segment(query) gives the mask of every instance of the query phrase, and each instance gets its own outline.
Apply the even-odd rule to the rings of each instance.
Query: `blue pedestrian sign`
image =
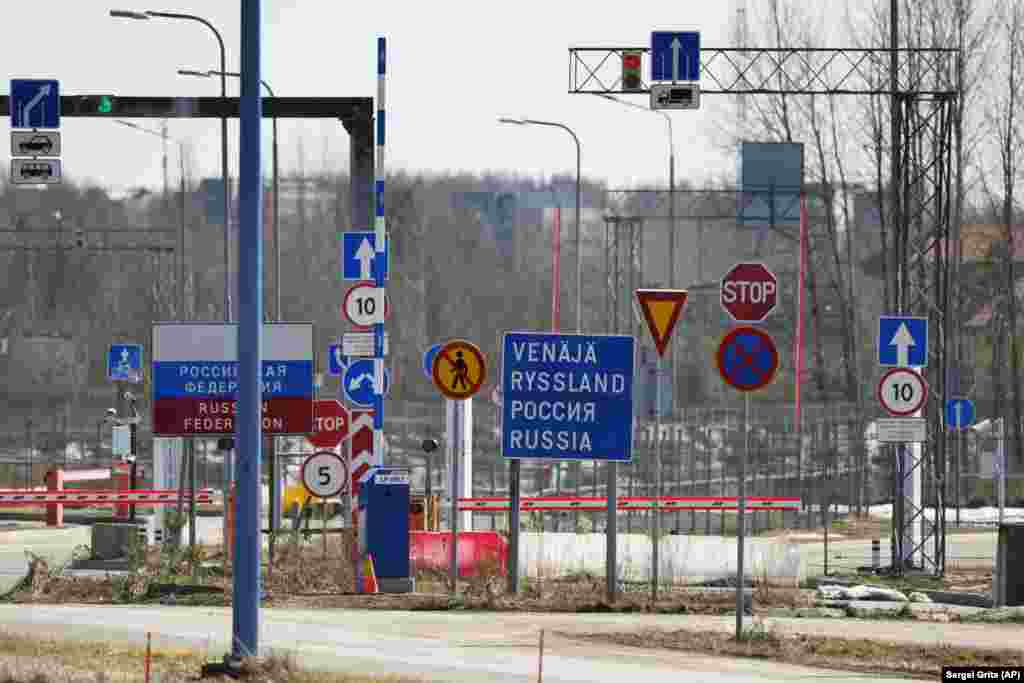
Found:
[[[501,390],[503,418],[502,457],[513,459],[556,459],[631,462],[634,418],[633,387],[635,364],[635,340],[631,336],[509,332],[504,335]]]
[[[965,429],[971,426],[975,420],[975,407],[972,400],[964,398],[952,398],[947,401],[946,408],[946,424],[948,428],[959,429]]]
[[[137,383],[142,382],[142,346],[137,344],[114,344],[109,347],[107,362],[107,377],[109,381]]]
[[[927,366],[928,350],[928,319],[923,317],[897,316],[880,316],[879,321],[878,352],[878,363],[882,366],[905,367],[923,367]]]
[[[428,380],[433,381],[433,376],[432,371],[434,358],[439,352],[443,345],[444,344],[438,343],[428,348],[425,352],[423,358],[423,372]]]
[[[345,367],[348,363],[348,359],[342,354],[342,345],[340,344],[330,344],[328,347],[328,373],[333,376],[339,376],[343,374]]]
[[[700,32],[680,32],[656,31],[651,33],[651,81],[699,81],[700,73]]]
[[[371,231],[342,232],[342,276],[344,280],[373,280],[373,260],[380,257],[375,250],[375,233]],[[385,254],[384,267],[384,279],[389,280],[389,254]]]
[[[364,358],[352,362],[346,366],[342,376],[342,385],[346,400],[354,406],[364,408],[370,408],[374,407],[375,388],[373,359]],[[383,396],[387,396],[390,388],[391,377],[389,369],[385,368]]]
[[[10,83],[10,92],[9,105],[12,129],[33,129],[37,128],[56,129],[60,127],[60,105],[59,84],[58,80],[12,79]]]

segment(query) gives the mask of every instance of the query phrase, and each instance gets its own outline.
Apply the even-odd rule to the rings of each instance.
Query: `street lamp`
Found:
[[[501,123],[524,125],[537,125],[561,128],[571,135],[576,145],[576,176],[575,199],[575,238],[576,260],[576,332],[580,334],[582,325],[581,290],[581,262],[580,203],[580,143],[574,132],[566,125],[555,122],[536,120],[525,118],[515,119],[502,117],[497,120]]]
[[[224,262],[225,270],[224,281],[225,289],[224,294],[225,320],[231,323],[230,248],[230,198],[227,139],[227,116],[221,116],[221,166],[223,187],[224,231]],[[110,17],[140,20],[148,20],[152,18],[162,18],[195,21],[202,24],[212,31],[218,42],[220,54],[221,71],[226,71],[226,58],[224,42],[220,34],[212,24],[201,17],[189,14],[151,11],[140,12],[136,11],[114,9],[109,12]],[[221,75],[221,99],[226,98],[226,77]]]
[[[281,272],[280,263],[279,184],[279,177],[277,119],[275,115],[272,119],[272,141],[273,151],[272,174],[273,196],[273,231],[274,289],[273,293],[274,303],[274,319],[280,321],[282,317],[280,277]],[[178,69],[178,75],[201,77],[224,76],[240,78],[241,74],[237,72],[226,72],[213,70],[205,71]],[[270,97],[275,97],[274,92],[266,81],[261,78],[260,82]]]
[[[185,252],[186,212],[186,185],[184,161],[184,141],[173,139],[179,146],[180,186],[181,197],[180,218],[178,241],[178,266],[177,289],[177,302],[180,320],[187,319],[184,293],[185,273]],[[118,119],[114,119],[115,123],[134,129],[140,132],[161,138],[166,142],[169,137],[165,132],[158,132],[131,122]]]

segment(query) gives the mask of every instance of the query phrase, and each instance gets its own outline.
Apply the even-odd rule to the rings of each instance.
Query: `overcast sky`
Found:
[[[432,2],[386,0],[358,3],[329,0],[264,1],[263,77],[280,96],[376,96],[376,39],[382,35],[388,39],[387,126],[387,168],[432,171],[504,171],[543,177],[575,170],[575,149],[570,137],[558,129],[497,124],[500,115],[560,121],[574,129],[581,141],[583,174],[622,187],[653,181],[667,184],[668,144],[664,118],[591,96],[568,94],[569,46],[646,46],[652,30],[700,30],[704,46],[728,46],[731,1],[709,2],[527,0],[511,3],[447,0]],[[239,69],[239,2],[227,0],[132,6],[131,0],[68,0],[41,8],[28,3],[4,3],[5,40],[0,42],[0,57],[11,78],[59,78],[63,94],[104,93],[123,95],[212,96],[219,94],[219,81],[178,76],[177,68],[217,69],[220,59],[213,33],[198,23],[163,19],[136,21],[108,17],[111,8],[184,12],[201,15],[219,28],[226,42],[228,70]],[[89,179],[115,189],[161,185],[161,140],[107,121],[66,118],[62,124],[65,174],[80,180]],[[735,156],[716,146],[714,120],[726,99],[707,97],[703,110],[673,112],[678,178],[698,182],[712,174],[735,175]],[[308,170],[347,168],[349,139],[339,122],[290,120],[278,123],[283,170],[297,167],[299,139],[304,140]],[[168,123],[171,136],[194,143],[197,169],[202,176],[219,175],[219,125],[216,120],[178,121]],[[237,126],[231,125],[231,164],[237,164]],[[177,155],[171,147],[171,184],[177,183]],[[159,129],[160,119],[137,119],[135,123]],[[229,82],[229,94],[237,96],[237,79]],[[632,101],[646,105],[647,96],[634,94]],[[268,121],[266,160],[270,158]]]

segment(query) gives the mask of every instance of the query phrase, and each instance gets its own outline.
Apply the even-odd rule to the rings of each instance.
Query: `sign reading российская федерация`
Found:
[[[509,332],[504,335],[502,362],[503,457],[511,458],[589,459],[627,462],[631,460],[633,413],[634,341],[632,336]]]

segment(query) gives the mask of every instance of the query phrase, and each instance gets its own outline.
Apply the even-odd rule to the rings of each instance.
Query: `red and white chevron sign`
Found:
[[[95,504],[132,503],[138,505],[158,505],[176,503],[178,499],[178,491],[174,489],[159,490],[107,491],[58,492],[54,491],[33,493],[0,492],[0,507],[27,506],[58,503],[65,504]],[[212,503],[212,489],[203,489],[196,492],[196,503]],[[184,494],[185,501],[192,499],[187,490]]]
[[[359,484],[360,478],[373,464],[373,410],[365,410],[351,409],[351,421],[349,430],[351,442],[350,446],[353,507],[357,506],[356,501],[359,491]]]

